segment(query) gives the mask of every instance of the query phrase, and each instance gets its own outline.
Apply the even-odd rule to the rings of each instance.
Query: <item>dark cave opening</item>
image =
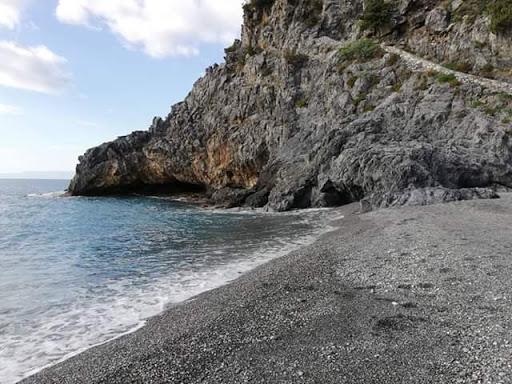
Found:
[[[139,183],[127,185],[122,185],[110,188],[95,189],[81,193],[81,195],[88,196],[125,196],[130,195],[161,196],[184,195],[190,194],[191,195],[201,195],[207,193],[207,188],[203,184],[185,183],[186,182],[172,181],[174,182],[155,184],[143,183]]]

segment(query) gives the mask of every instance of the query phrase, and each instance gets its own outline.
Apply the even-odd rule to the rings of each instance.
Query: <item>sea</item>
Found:
[[[0,179],[0,384],[11,384],[87,349],[134,331],[143,326],[146,320],[172,306],[202,292],[221,286],[263,263],[310,243],[332,228],[332,222],[336,217],[335,210],[310,210],[285,213],[273,213],[260,210],[228,210],[210,209],[160,196],[96,197],[68,197],[64,194],[68,180],[14,180]]]

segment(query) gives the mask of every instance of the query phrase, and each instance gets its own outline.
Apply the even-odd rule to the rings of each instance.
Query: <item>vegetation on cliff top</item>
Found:
[[[303,10],[302,20],[308,27],[313,27],[320,22],[323,9],[323,0],[304,0],[303,5],[300,9]],[[255,12],[260,12],[259,14],[270,11],[276,0],[247,0],[243,7],[246,14],[251,14]],[[288,5],[295,7],[299,6],[299,0],[288,0]]]
[[[512,30],[512,0],[468,0],[463,2],[454,13],[455,19],[460,19],[466,15],[471,23],[478,16],[482,14],[488,14],[491,20],[491,30],[495,33],[504,33]],[[396,10],[396,5],[395,1],[377,0],[364,0],[364,10],[360,20],[362,30],[370,30],[375,32],[383,29],[391,24],[393,14]],[[306,9],[308,10],[304,21],[310,26],[318,24],[323,7],[323,0],[306,0]],[[269,11],[274,4],[276,0],[247,0],[243,6],[245,13],[250,13],[258,11]],[[298,0],[289,0],[292,5]]]
[[[392,2],[387,2],[383,0],[365,0],[364,5],[364,9],[363,14],[360,20],[362,30],[371,30],[375,32],[384,28],[390,24],[393,13],[396,5]]]
[[[508,31],[512,29],[512,0],[496,0],[489,3],[488,7],[488,11],[491,16],[491,30],[496,33]]]
[[[245,12],[251,12],[257,10],[267,10],[271,8],[275,1],[276,0],[250,0],[245,3],[243,7]]]
[[[482,14],[489,14],[491,21],[491,30],[495,33],[503,33],[512,30],[512,0],[465,0],[455,12],[456,19],[464,16],[468,17],[470,22],[474,21],[476,17]]]
[[[468,21],[472,22],[480,15],[485,14],[489,16],[491,23],[490,27],[492,32],[497,33],[505,33],[512,30],[512,0],[465,0],[457,9],[454,14],[456,19],[460,19],[465,16],[469,17]],[[396,10],[396,5],[395,1],[377,0],[365,0],[363,13],[360,19],[362,30],[370,30],[376,32],[383,29],[391,24],[393,14]]]

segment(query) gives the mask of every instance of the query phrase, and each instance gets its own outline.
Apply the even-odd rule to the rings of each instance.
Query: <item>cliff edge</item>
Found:
[[[231,206],[245,205],[280,210],[341,205],[364,199],[367,208],[446,201],[496,196],[495,190],[512,188],[512,7],[510,0],[466,2],[426,0],[387,2],[379,0],[253,0],[244,6],[244,22],[241,38],[226,50],[225,64],[211,66],[183,102],[174,105],[166,119],[155,118],[149,130],[137,132],[89,150],[81,157],[68,191],[74,195],[104,195],[157,189],[161,191],[205,191],[215,203]]]

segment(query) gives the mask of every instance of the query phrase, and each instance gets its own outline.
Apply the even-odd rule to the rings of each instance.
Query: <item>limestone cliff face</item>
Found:
[[[92,149],[82,156],[69,190],[73,195],[96,195],[137,191],[153,185],[165,190],[203,188],[215,202],[231,205],[265,206],[277,210],[345,204],[365,198],[372,207],[493,196],[493,192],[484,188],[512,187],[512,89],[509,84],[512,40],[505,34],[491,32],[491,20],[482,14],[469,21],[456,13],[458,2],[406,0],[394,4],[384,25],[362,30],[360,21],[369,5],[361,0],[277,0],[272,1],[253,1],[245,7],[245,19],[241,39],[226,51],[226,63],[209,68],[184,101],[176,105],[165,119],[155,118],[148,132],[138,132]],[[439,67],[444,62],[451,70]],[[427,59],[435,67],[424,65]],[[492,74],[495,80],[484,79]],[[467,63],[458,67],[453,63]]]

